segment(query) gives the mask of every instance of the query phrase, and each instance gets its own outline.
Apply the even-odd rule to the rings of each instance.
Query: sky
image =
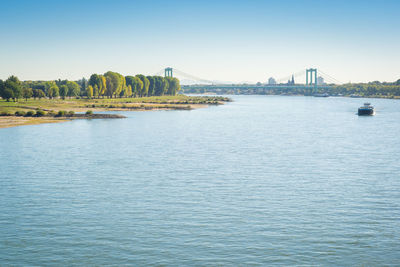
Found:
[[[322,71],[340,82],[394,81],[400,78],[400,0],[365,0],[361,1],[323,0],[275,0],[185,1],[169,0],[163,1],[93,0],[0,0],[0,79],[5,79],[11,75],[16,75],[22,80],[45,80],[64,79],[75,80],[111,70],[125,75],[136,74],[154,75],[166,67],[172,67],[184,72],[204,79],[234,82],[264,82],[270,77],[280,79],[312,67]],[[305,77],[299,76],[298,81],[304,81]]]

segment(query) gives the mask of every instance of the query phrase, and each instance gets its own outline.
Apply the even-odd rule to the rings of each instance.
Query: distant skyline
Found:
[[[258,1],[254,0],[244,1],[127,1],[122,0],[108,1],[73,1],[18,1],[0,0],[2,12],[0,19],[1,40],[0,45],[0,79],[4,79],[13,74],[24,80],[45,80],[64,79],[75,80],[88,77],[93,73],[103,73],[109,70],[115,71],[124,75],[141,73],[147,75],[153,75],[165,67],[170,66],[204,79],[237,82],[266,82],[270,76],[279,79],[310,67],[318,68],[342,82],[394,81],[400,78],[400,18],[398,14],[400,2],[395,0],[371,1]]]

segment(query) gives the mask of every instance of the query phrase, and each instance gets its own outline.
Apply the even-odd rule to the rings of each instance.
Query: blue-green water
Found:
[[[189,265],[338,265],[399,265],[400,259],[400,101],[379,99],[369,100],[376,106],[377,115],[373,117],[359,117],[354,114],[364,99],[262,96],[236,96],[233,102],[222,106],[184,111],[126,112],[127,119],[113,120],[76,120],[71,122],[0,129],[0,265],[52,265],[56,266],[77,265],[136,265],[176,266]]]

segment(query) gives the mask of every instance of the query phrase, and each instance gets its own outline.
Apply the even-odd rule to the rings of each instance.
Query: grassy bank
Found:
[[[160,110],[188,110],[208,105],[218,105],[231,100],[223,97],[207,97],[178,95],[176,96],[161,96],[137,98],[118,98],[84,99],[80,98],[62,99],[36,99],[20,100],[17,102],[10,102],[0,99],[0,128],[22,125],[64,121],[71,119],[117,118],[122,117],[118,115],[96,114],[96,111],[137,111]],[[75,114],[75,112],[87,112],[87,114]]]

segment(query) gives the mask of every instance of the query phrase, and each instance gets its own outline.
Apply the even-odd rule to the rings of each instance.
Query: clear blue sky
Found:
[[[141,73],[151,75],[168,66],[206,79],[229,81],[266,81],[268,77],[281,78],[309,67],[316,67],[343,82],[371,81],[376,80],[394,81],[400,78],[400,0],[331,1],[287,1],[283,0],[269,1],[233,1],[177,1],[173,0],[159,1],[130,1],[114,0],[80,1],[70,0],[36,1],[0,0],[1,7],[0,24],[0,78],[4,79],[13,73],[23,80],[77,79],[112,70],[125,75]]]

